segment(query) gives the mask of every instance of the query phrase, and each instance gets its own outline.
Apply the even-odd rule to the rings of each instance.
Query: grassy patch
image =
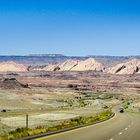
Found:
[[[107,110],[95,116],[85,117],[78,117],[68,120],[66,120],[62,122],[61,123],[50,127],[46,126],[39,126],[35,128],[32,129],[28,128],[29,129],[25,128],[18,128],[14,131],[9,132],[11,133],[5,134],[0,136],[0,140],[12,140],[20,138],[27,136],[35,135],[38,134],[42,133],[49,132],[57,130],[61,130],[62,129],[76,126],[90,123],[102,120],[107,118],[111,116],[112,115],[112,111],[111,110]]]

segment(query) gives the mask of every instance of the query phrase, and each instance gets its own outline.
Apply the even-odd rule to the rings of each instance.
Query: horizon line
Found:
[[[101,55],[103,54],[99,55],[94,55],[96,54],[90,55],[73,55],[61,54],[50,53],[46,54],[22,54],[24,55],[20,54],[0,54],[0,57],[11,57],[9,56],[14,57],[33,57],[34,56],[39,57],[43,56],[41,57],[45,56],[43,57],[47,56],[54,57],[58,56],[59,58],[59,56],[62,57],[140,57],[140,55]]]

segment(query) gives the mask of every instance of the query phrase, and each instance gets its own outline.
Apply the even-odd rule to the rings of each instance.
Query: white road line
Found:
[[[119,135],[122,135],[122,132],[120,132]]]

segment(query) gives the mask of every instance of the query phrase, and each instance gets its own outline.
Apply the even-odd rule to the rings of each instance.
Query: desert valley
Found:
[[[0,65],[0,131],[1,135],[2,135],[18,128],[25,127],[26,125],[26,115],[29,114],[29,122],[28,127],[33,128],[44,125],[51,126],[58,124],[63,121],[82,116],[86,117],[96,115],[115,106],[123,106],[127,111],[132,112],[140,113],[140,58],[117,58],[113,59],[88,57],[88,58],[63,58],[63,59],[59,56],[49,56],[49,62],[46,60],[42,61],[42,57],[34,56],[37,63],[33,63],[33,61],[29,60],[20,60],[16,58],[13,62],[13,58],[1,60]]]

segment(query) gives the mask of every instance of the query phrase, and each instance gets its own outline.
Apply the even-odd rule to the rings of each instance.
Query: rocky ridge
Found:
[[[27,67],[25,65],[13,62],[14,61],[3,61],[5,62],[1,62],[0,65],[0,72],[10,72],[8,71],[22,72],[27,71]]]
[[[140,60],[138,59],[132,59],[128,61],[127,62],[118,64],[112,67],[107,69],[106,72],[112,74],[131,74],[140,73]]]

